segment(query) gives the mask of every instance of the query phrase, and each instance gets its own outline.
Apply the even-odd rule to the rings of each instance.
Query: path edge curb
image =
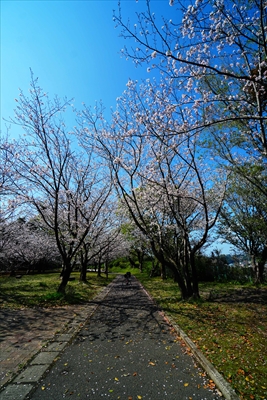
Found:
[[[195,358],[206,372],[213,381],[225,398],[227,400],[240,400],[240,398],[231,386],[225,379],[207,359],[194,343],[180,327],[174,320],[173,317],[166,313],[162,310],[158,306],[156,301],[145,288],[139,280],[141,286],[145,292],[155,304],[158,308],[158,313],[161,314],[176,331],[177,333],[187,345],[190,349]]]
[[[231,386],[225,379],[207,359],[203,354],[196,346],[195,344],[186,334],[173,319],[171,316],[164,313],[165,316],[171,325],[176,330],[179,335],[189,347],[194,356],[207,373],[224,396],[226,400],[240,400],[240,398]]]

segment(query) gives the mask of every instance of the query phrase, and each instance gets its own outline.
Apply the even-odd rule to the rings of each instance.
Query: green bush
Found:
[[[131,267],[130,263],[127,259],[126,257],[122,257],[112,261],[109,265],[109,269],[116,268],[124,269],[129,268]]]

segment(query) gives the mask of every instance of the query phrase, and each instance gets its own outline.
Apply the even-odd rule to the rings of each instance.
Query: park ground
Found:
[[[266,345],[267,329],[267,286],[242,285],[234,283],[200,283],[201,300],[182,301],[176,284],[170,279],[163,281],[158,277],[151,279],[145,273],[141,274],[137,269],[131,271],[138,278],[160,307],[166,314],[171,316],[180,327],[194,342],[207,358],[232,386],[241,399],[267,399],[267,387],[266,383],[267,369],[267,349]],[[66,297],[55,292],[59,284],[58,274],[26,275],[20,278],[4,276],[0,277],[0,295],[2,316],[9,309],[13,312],[18,309],[26,308],[47,310],[53,308],[56,313],[61,309],[64,314],[64,307],[80,307],[90,300],[105,286],[110,283],[114,276],[97,278],[93,273],[88,274],[88,283],[79,283],[78,273],[73,273],[73,279],[67,287]]]

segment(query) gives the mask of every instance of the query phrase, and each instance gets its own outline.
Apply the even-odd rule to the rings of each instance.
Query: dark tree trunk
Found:
[[[187,288],[188,293],[189,293],[191,297],[193,294],[192,282],[191,278],[190,267],[190,259],[188,249],[187,242],[186,238],[184,238],[183,243],[183,257],[180,259],[183,264],[183,273]]]
[[[61,273],[61,282],[58,288],[57,292],[60,293],[65,294],[65,289],[68,283],[70,276],[70,275],[72,271],[72,266],[70,261],[66,261],[64,264],[64,266]]]
[[[155,256],[161,264],[163,267],[163,265],[168,267],[173,273],[174,277],[174,281],[177,282],[181,292],[182,299],[187,299],[191,297],[193,293],[192,290],[191,283],[189,289],[186,285],[185,277],[179,269],[180,266],[166,260],[164,256],[164,254],[162,250],[158,251],[154,243],[152,241],[151,243],[151,247],[153,252]]]
[[[159,263],[157,259],[153,259],[152,264],[152,268],[150,274],[150,278],[152,278],[156,276],[158,276],[159,272]]]
[[[81,257],[81,262],[80,277],[80,281],[83,282],[87,282],[87,260],[88,262],[86,254],[83,254],[82,252]]]
[[[192,296],[192,291],[188,289],[182,277],[177,269],[177,268],[172,267],[172,270],[174,274],[174,281],[177,282],[181,292],[181,296],[184,301]]]
[[[137,250],[137,254],[139,266],[140,273],[141,272],[143,271],[143,266],[144,252],[141,250]]]
[[[99,277],[101,277],[101,262],[100,261],[98,262],[97,275]]]
[[[129,255],[128,257],[128,258],[132,268],[136,268],[134,267],[136,266],[134,261]]]
[[[80,281],[82,282],[86,282],[87,280],[87,266],[86,264],[82,264],[81,266],[80,275]]]
[[[193,293],[192,293],[194,298],[200,298],[199,291],[198,279],[197,274],[195,260],[195,254],[190,254],[190,262],[192,274],[192,281],[193,289]]]
[[[256,284],[260,284],[264,282],[264,269],[267,259],[267,246],[265,246],[261,254],[261,256],[257,264],[256,262],[255,276],[255,282]]]
[[[164,262],[162,262],[161,264],[160,262],[161,268],[161,278],[162,280],[166,280],[167,279],[166,270],[166,266]]]
[[[106,260],[105,265],[105,273],[107,280],[108,278],[108,263]]]

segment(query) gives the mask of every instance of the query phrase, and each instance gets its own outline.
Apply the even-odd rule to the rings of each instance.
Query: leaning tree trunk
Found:
[[[65,294],[65,290],[69,280],[71,272],[72,272],[72,265],[70,260],[65,260],[64,265],[61,276],[61,282],[57,290],[58,294],[59,293]]]
[[[174,281],[177,282],[178,285],[181,292],[181,296],[183,300],[189,299],[192,295],[192,291],[187,287],[183,278],[180,273],[176,267],[170,265],[169,268],[173,271],[174,277]]]
[[[182,299],[187,299],[191,297],[192,293],[188,291],[188,289],[185,283],[184,277],[180,271],[179,269],[179,265],[174,265],[176,264],[167,260],[166,260],[165,256],[162,250],[157,250],[155,243],[152,241],[149,243],[151,244],[151,248],[155,257],[157,258],[161,265],[162,266],[166,267],[166,266],[172,271],[174,276],[174,280],[178,285],[181,292]]]

